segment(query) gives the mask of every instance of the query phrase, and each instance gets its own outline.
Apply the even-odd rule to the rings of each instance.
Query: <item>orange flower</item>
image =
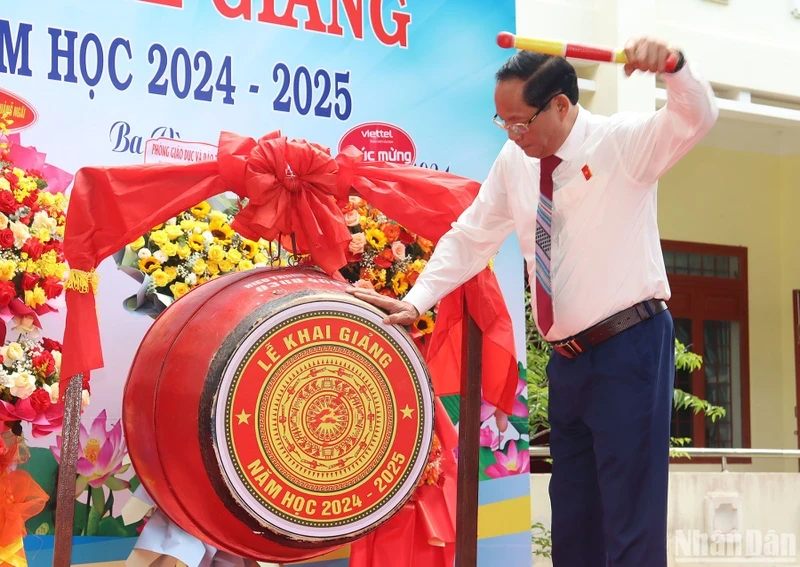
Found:
[[[384,234],[388,243],[391,244],[395,242],[399,239],[400,235],[400,228],[398,225],[387,222],[388,223],[383,223],[380,227]]]
[[[420,247],[426,254],[430,254],[433,248],[433,243],[423,237],[417,236],[417,243]]]

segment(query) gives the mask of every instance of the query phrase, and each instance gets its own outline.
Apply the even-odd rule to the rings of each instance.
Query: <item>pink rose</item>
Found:
[[[399,260],[403,260],[406,255],[406,251],[405,246],[401,241],[396,241],[391,244],[391,249],[395,259]]]
[[[362,279],[359,279],[354,285],[353,283],[354,287],[364,289],[368,289],[372,290],[374,289],[374,285],[370,282],[366,280]]]
[[[349,210],[344,216],[346,224],[351,227],[354,226],[358,226],[360,223],[360,216],[358,210]]]
[[[360,232],[352,235],[352,239],[349,246],[349,251],[355,255],[364,253],[364,248],[366,244],[366,238],[364,232]]]

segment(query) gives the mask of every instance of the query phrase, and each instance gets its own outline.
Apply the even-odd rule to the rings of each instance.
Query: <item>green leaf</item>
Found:
[[[458,423],[460,415],[460,395],[451,395],[449,396],[443,396],[440,398],[453,424],[456,425]]]
[[[100,514],[93,506],[89,512],[88,520],[86,530],[86,536],[94,536],[98,535],[99,524],[101,519]]]
[[[512,416],[508,417],[509,422],[517,431],[521,435],[527,435],[529,430],[529,419],[524,417]]]
[[[103,537],[134,537],[138,536],[137,528],[141,522],[138,522],[129,526],[125,526],[121,517],[113,517],[109,516],[102,519],[99,523],[97,535]]]
[[[98,487],[91,487],[92,508],[98,515],[101,518],[105,509],[105,493],[102,486]]]
[[[26,463],[20,466],[20,470],[25,470],[49,497],[43,510],[38,514],[27,520],[25,524],[28,533],[37,533],[45,535],[54,533],[54,513],[56,501],[57,489],[58,464],[53,455],[51,450],[43,448],[30,448],[30,456]]]
[[[113,476],[111,476],[106,480],[105,485],[109,487],[113,491],[125,490],[130,488],[130,482],[126,481]]]
[[[73,535],[78,536],[86,535],[87,517],[86,506],[85,504],[75,499],[74,506]]]
[[[485,447],[481,447],[479,453],[479,481],[486,480],[492,478],[485,473],[485,469],[489,466],[497,462],[493,451],[489,448]]]
[[[139,480],[138,476],[134,475],[131,479],[129,489],[131,492],[135,492],[141,484],[140,480]]]
[[[79,475],[76,481],[76,488],[75,490],[76,498],[86,490],[88,486],[88,478],[81,475]]]

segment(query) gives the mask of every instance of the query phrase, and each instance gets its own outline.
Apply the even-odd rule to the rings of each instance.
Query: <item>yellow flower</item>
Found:
[[[428,314],[423,314],[414,324],[414,326],[420,333],[424,335],[432,333],[434,324],[433,320]]]
[[[392,289],[398,296],[404,294],[408,289],[409,285],[405,274],[399,271],[392,279]]]
[[[145,240],[143,236],[140,236],[140,237],[129,245],[131,249],[135,252],[136,252],[140,249],[145,245]]]
[[[63,226],[58,226],[56,229],[56,234],[62,238],[64,237],[65,229],[65,227]]]
[[[253,262],[247,259],[243,259],[239,262],[237,267],[238,271],[244,271],[255,268],[254,267]]]
[[[15,274],[16,270],[16,263],[12,260],[0,260],[0,280],[8,281],[12,280]]]
[[[161,264],[153,257],[151,256],[146,258],[139,260],[138,265],[139,269],[145,273],[150,274],[161,267]]]
[[[164,272],[168,275],[169,279],[170,282],[174,281],[177,277],[177,268],[173,266],[170,266],[163,268]]]
[[[211,210],[210,204],[204,201],[191,208],[191,212],[195,217],[199,219],[203,218],[207,216]]]
[[[243,256],[249,260],[253,260],[256,255],[258,251],[258,244],[252,240],[246,239],[242,239],[240,246]]]
[[[224,244],[230,244],[231,240],[235,233],[231,227],[218,219],[213,219],[209,224],[208,229],[217,241]]]
[[[24,294],[25,298],[25,304],[30,308],[34,309],[42,305],[46,302],[46,295],[43,289],[37,285],[36,285],[33,290],[26,290]]]
[[[212,245],[208,251],[208,256],[209,260],[219,263],[225,259],[225,253],[222,247],[218,245]]]
[[[490,258],[490,259],[488,263],[488,267],[490,271],[493,271],[494,269],[494,257]]]
[[[365,235],[367,242],[372,247],[377,250],[381,250],[386,247],[387,242],[386,238],[384,234],[380,229],[376,228],[372,228],[365,231]]]
[[[237,265],[242,259],[242,255],[239,251],[234,249],[230,249],[227,253],[227,258],[232,264]]]
[[[9,181],[4,177],[0,177],[0,190],[5,190],[10,192],[11,188]]]
[[[199,258],[195,263],[192,269],[193,272],[198,275],[203,274],[205,271],[207,266],[205,260],[204,262],[203,258]]]
[[[178,251],[178,245],[173,242],[169,242],[161,246],[161,251],[169,257],[177,255]]]
[[[161,223],[155,226],[150,229],[152,231],[156,231],[161,229],[164,225],[165,224]]]
[[[46,192],[40,192],[37,199],[39,204],[45,207],[52,207],[55,203],[55,197],[52,193]],[[2,185],[2,180],[0,180],[0,189],[6,188]]]
[[[189,287],[186,283],[182,282],[174,282],[169,288],[173,295],[176,300],[184,295],[189,292]]]
[[[219,262],[219,269],[224,273],[226,273],[232,271],[234,266],[233,265],[229,260],[224,259]]]
[[[213,226],[214,222],[218,222],[220,225],[227,222],[227,215],[221,211],[214,210],[209,213],[209,220]]]
[[[150,241],[157,245],[157,246],[161,247],[169,242],[169,238],[166,232],[162,230],[158,230],[150,233]]]
[[[170,279],[168,275],[161,269],[156,269],[151,275],[151,276],[156,287],[165,287],[169,283]]]
[[[191,220],[182,220],[179,225],[182,230],[188,232],[192,232],[194,229],[195,225],[195,221]]]
[[[190,247],[188,246],[181,246],[178,250],[178,254],[181,259],[186,259],[190,256],[192,251]]]
[[[172,241],[176,240],[183,235],[183,230],[176,225],[167,225],[164,230],[168,238]]]
[[[253,259],[254,263],[259,264],[266,264],[268,263],[268,259],[266,255],[260,252],[258,253],[257,253]]]
[[[195,233],[189,239],[188,244],[193,250],[198,251],[202,251],[204,248],[204,241],[202,235]]]
[[[217,263],[213,262],[208,262],[207,265],[207,269],[209,273],[213,276],[219,275],[220,269]]]

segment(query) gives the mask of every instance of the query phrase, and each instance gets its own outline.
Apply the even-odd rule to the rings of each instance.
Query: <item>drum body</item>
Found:
[[[433,395],[426,367],[410,338],[401,328],[382,325],[383,313],[345,293],[345,285],[312,268],[259,268],[227,275],[197,287],[165,310],[145,335],[132,365],[124,391],[123,422],[131,461],[145,489],[161,511],[182,529],[220,550],[261,561],[292,562],[319,556],[362,536],[390,518],[411,497],[428,461],[433,435]]]

